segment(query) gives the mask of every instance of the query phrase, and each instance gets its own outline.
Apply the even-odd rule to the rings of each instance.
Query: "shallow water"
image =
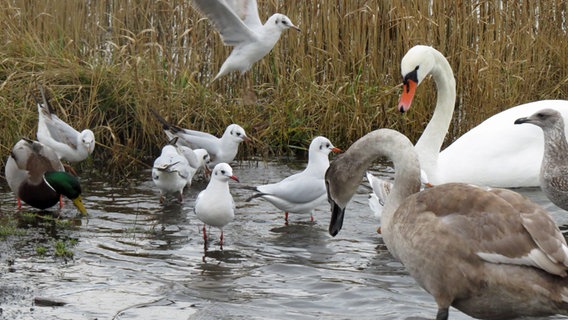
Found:
[[[59,228],[43,225],[29,227],[25,242],[13,236],[3,241],[0,253],[0,317],[7,319],[339,319],[401,319],[434,318],[437,310],[433,299],[408,276],[402,265],[391,257],[376,230],[377,225],[367,205],[367,189],[362,187],[349,205],[343,230],[335,239],[328,235],[329,205],[324,202],[314,214],[315,222],[310,222],[308,215],[290,215],[290,224],[285,227],[282,213],[263,200],[244,201],[252,193],[241,186],[274,182],[299,170],[302,166],[271,163],[244,162],[233,167],[242,183],[231,183],[231,190],[237,205],[236,219],[225,228],[224,251],[219,250],[217,229],[210,229],[209,251],[205,252],[200,222],[192,211],[195,197],[205,186],[205,182],[197,182],[185,192],[183,204],[171,203],[162,206],[148,172],[119,186],[100,180],[89,180],[83,177],[84,201],[90,215],[89,219],[75,220],[76,226]],[[39,241],[29,233],[44,234],[41,238],[76,239],[78,243],[71,249],[75,256],[69,261],[49,255],[41,257],[35,251]],[[548,202],[538,188],[517,190],[546,207],[560,225],[568,225],[568,215]],[[22,214],[17,212],[12,194],[2,185],[0,210],[4,214]],[[76,215],[74,207],[69,203],[59,212],[67,217]],[[471,319],[453,308],[450,314],[450,319]],[[376,167],[378,176],[391,176],[391,171],[382,167]],[[63,306],[42,306],[38,298],[51,302],[60,302]]]

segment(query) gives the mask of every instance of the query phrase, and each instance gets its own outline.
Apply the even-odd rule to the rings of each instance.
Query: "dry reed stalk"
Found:
[[[230,51],[221,41],[209,22],[191,8],[188,1],[123,0],[83,1],[48,0],[42,1],[0,0],[0,39],[4,45],[0,51],[0,113],[2,117],[4,138],[1,143],[0,154],[4,160],[13,143],[22,136],[34,137],[37,117],[30,93],[39,81],[49,87],[60,115],[78,128],[92,127],[102,147],[97,149],[94,161],[113,169],[127,171],[141,159],[149,163],[166,141],[160,127],[146,110],[150,105],[175,124],[220,135],[230,122],[240,123],[257,142],[244,150],[247,155],[277,155],[290,150],[289,145],[306,146],[314,135],[326,135],[337,145],[344,148],[363,134],[377,127],[392,127],[416,140],[429,120],[435,98],[434,83],[427,83],[420,89],[411,113],[401,117],[395,112],[400,82],[399,60],[412,45],[430,44],[445,54],[453,67],[458,85],[457,109],[447,141],[453,140],[489,116],[511,106],[539,99],[566,98],[568,94],[568,71],[567,10],[564,1],[515,2],[480,0],[466,0],[455,3],[439,1],[291,1],[259,0],[261,20],[276,12],[286,13],[303,33],[285,33],[272,52],[250,70],[259,99],[257,106],[243,106],[240,100],[242,80],[236,73],[209,84]]]

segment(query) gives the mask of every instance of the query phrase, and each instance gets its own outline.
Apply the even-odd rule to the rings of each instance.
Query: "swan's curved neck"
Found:
[[[434,178],[439,153],[449,128],[455,106],[456,94],[456,85],[452,69],[445,57],[441,53],[436,51],[434,55],[436,61],[431,72],[437,88],[437,101],[434,113],[430,121],[415,146],[417,152],[420,160],[420,164],[422,168],[428,175],[430,179]]]
[[[413,194],[420,191],[421,184],[420,177],[420,169],[418,157],[412,144],[407,137],[393,130],[387,129],[380,129],[367,134],[364,138],[356,142],[350,149],[354,147],[360,151],[354,151],[360,156],[359,160],[362,165],[357,166],[364,170],[375,160],[380,157],[385,157],[392,161],[395,168],[394,185],[387,199],[381,218],[381,222],[383,229],[387,229],[392,215],[400,205],[404,199]],[[359,176],[363,175],[362,171]]]

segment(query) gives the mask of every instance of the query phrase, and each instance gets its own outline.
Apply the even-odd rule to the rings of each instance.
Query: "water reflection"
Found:
[[[376,230],[376,224],[367,206],[367,190],[363,187],[349,206],[349,219],[339,237],[331,238],[327,233],[329,206],[324,203],[314,214],[315,222],[309,222],[309,215],[290,215],[290,225],[285,225],[282,212],[263,201],[244,202],[252,191],[242,187],[277,181],[301,168],[272,163],[268,165],[243,163],[234,168],[242,183],[230,185],[237,207],[235,220],[225,227],[224,251],[218,247],[219,229],[212,228],[209,234],[212,241],[206,251],[201,230],[202,225],[193,212],[194,199],[207,183],[197,182],[185,192],[183,203],[171,202],[161,205],[148,171],[125,186],[113,186],[106,181],[93,179],[85,183],[85,201],[90,215],[88,219],[69,219],[76,214],[73,206],[52,210],[45,220],[21,221],[20,226],[30,232],[21,243],[15,237],[0,241],[1,276],[0,297],[2,316],[8,319],[156,319],[160,318],[177,319],[403,319],[433,318],[436,312],[435,302],[406,273],[403,266],[391,257]],[[66,261],[51,257],[39,258],[35,251],[38,243],[67,238],[77,239],[73,259]],[[568,215],[549,203],[537,188],[518,190],[549,209],[560,224],[568,224]],[[15,211],[13,197],[3,186],[1,214],[19,214],[27,210]],[[60,307],[33,307],[33,297],[63,300],[66,304]],[[451,310],[451,319],[471,319],[456,310]],[[54,213],[68,218],[47,220]],[[380,175],[390,175],[392,171],[380,169]],[[72,222],[64,227],[58,225],[62,220]]]

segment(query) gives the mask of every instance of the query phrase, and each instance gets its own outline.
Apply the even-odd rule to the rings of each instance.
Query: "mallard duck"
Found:
[[[16,195],[20,199],[31,206],[40,209],[46,209],[58,203],[60,199],[61,195],[68,197],[82,214],[86,215],[87,212],[82,202],[81,195],[81,187],[78,179],[74,176],[66,172],[55,151],[39,142],[27,139],[22,139],[15,144],[7,161],[5,169],[5,174],[9,187]]]
[[[79,162],[84,160],[94,151],[95,143],[95,137],[93,132],[88,129],[79,132],[57,116],[49,102],[46,98],[43,88],[39,87],[42,97],[42,101],[40,101],[34,96],[37,104],[39,117],[37,133],[37,137],[38,141],[51,148],[56,152],[60,159],[72,162]]]

